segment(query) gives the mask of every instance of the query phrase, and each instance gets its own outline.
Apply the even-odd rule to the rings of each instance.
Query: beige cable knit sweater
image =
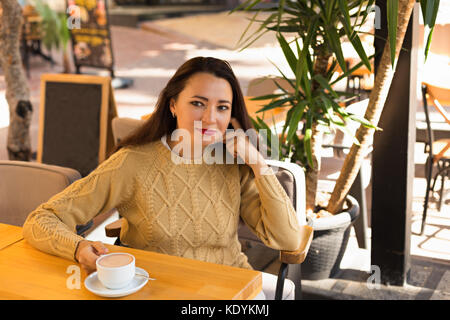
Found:
[[[115,207],[126,221],[122,228],[120,238],[122,243],[130,247],[216,263],[246,268],[251,268],[241,249],[237,234],[239,216],[266,245],[275,249],[296,250],[300,243],[298,220],[290,201],[274,174],[264,175],[257,179],[248,165],[230,164],[199,164],[187,163],[177,164],[171,159],[179,157],[165,147],[160,140],[142,146],[122,148],[86,177],[75,182],[66,189],[41,205],[28,216],[23,229],[24,238],[33,246],[45,252],[73,260],[77,245],[83,238],[75,233],[76,225],[85,224],[97,215]]]

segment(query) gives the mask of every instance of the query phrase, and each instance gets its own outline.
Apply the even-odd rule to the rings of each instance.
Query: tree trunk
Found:
[[[318,180],[318,176],[320,171],[321,163],[321,153],[323,137],[323,132],[320,130],[318,130],[318,123],[313,123],[312,127],[311,144],[312,154],[313,168],[309,168],[306,172],[305,178],[306,188],[306,208],[307,212],[313,212],[316,204],[316,199]]]
[[[371,136],[374,134],[374,129],[367,128],[361,125],[356,134],[356,138],[360,141],[360,146],[353,144],[348,154],[345,159],[343,166],[328,204],[327,211],[333,214],[335,214],[341,211],[344,201],[358,173],[362,161],[366,153]],[[392,81],[394,73],[391,63],[389,42],[387,40],[375,79],[374,87],[370,94],[368,106],[364,117],[376,126],[378,124]],[[412,11],[414,6],[415,0],[400,0],[399,7],[396,45],[395,60],[397,61]]]
[[[311,141],[312,161],[313,167],[308,169],[305,176],[306,188],[306,208],[307,212],[314,212],[316,204],[316,200],[318,180],[321,164],[321,159],[323,136],[323,132],[318,129],[318,124],[313,122],[312,127]],[[315,61],[314,70],[314,75],[319,74],[326,77],[328,66],[328,62],[331,55],[324,46],[319,51],[321,52]],[[312,91],[314,90],[320,85],[314,79]]]
[[[31,120],[32,110],[28,85],[22,65],[22,60],[20,52],[20,44],[23,20],[22,13],[22,9],[17,0],[0,0],[2,8],[0,35],[0,50],[2,69],[5,77],[6,87],[6,99],[8,103],[10,112],[10,124],[8,130],[7,147],[10,160],[16,160],[29,161],[31,154],[30,134],[29,129]]]

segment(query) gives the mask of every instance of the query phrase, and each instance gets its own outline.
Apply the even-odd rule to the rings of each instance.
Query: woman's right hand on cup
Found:
[[[79,244],[75,255],[76,259],[80,264],[83,269],[89,274],[96,271],[96,260],[102,255],[108,253],[108,249],[104,245],[102,242],[98,241],[92,242],[93,241],[82,240]]]

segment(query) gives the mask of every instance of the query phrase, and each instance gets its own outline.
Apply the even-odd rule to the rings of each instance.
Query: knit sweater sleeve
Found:
[[[277,250],[285,250],[292,251],[298,249],[300,242],[300,234],[299,225],[295,211],[289,198],[273,172],[256,178],[251,168],[246,165],[240,165],[240,172],[241,196],[240,214],[246,224],[260,239],[267,246]]]
[[[76,234],[76,225],[85,224],[97,215],[108,211],[125,202],[130,197],[133,187],[134,166],[130,159],[130,152],[125,150],[121,149],[101,164],[87,176],[73,183],[63,191],[57,194],[30,213],[23,226],[23,236],[30,244],[39,250],[71,260],[75,260],[74,254],[79,242],[85,238]]]

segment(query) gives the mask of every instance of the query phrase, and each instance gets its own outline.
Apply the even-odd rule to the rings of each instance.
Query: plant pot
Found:
[[[350,232],[350,228],[359,215],[359,204],[353,197],[347,196],[346,200],[348,208],[344,211],[331,217],[322,218],[308,221],[314,229],[314,234],[312,242],[306,258],[302,265],[302,279],[309,280],[318,280],[333,277],[339,270],[340,264],[348,243]]]

